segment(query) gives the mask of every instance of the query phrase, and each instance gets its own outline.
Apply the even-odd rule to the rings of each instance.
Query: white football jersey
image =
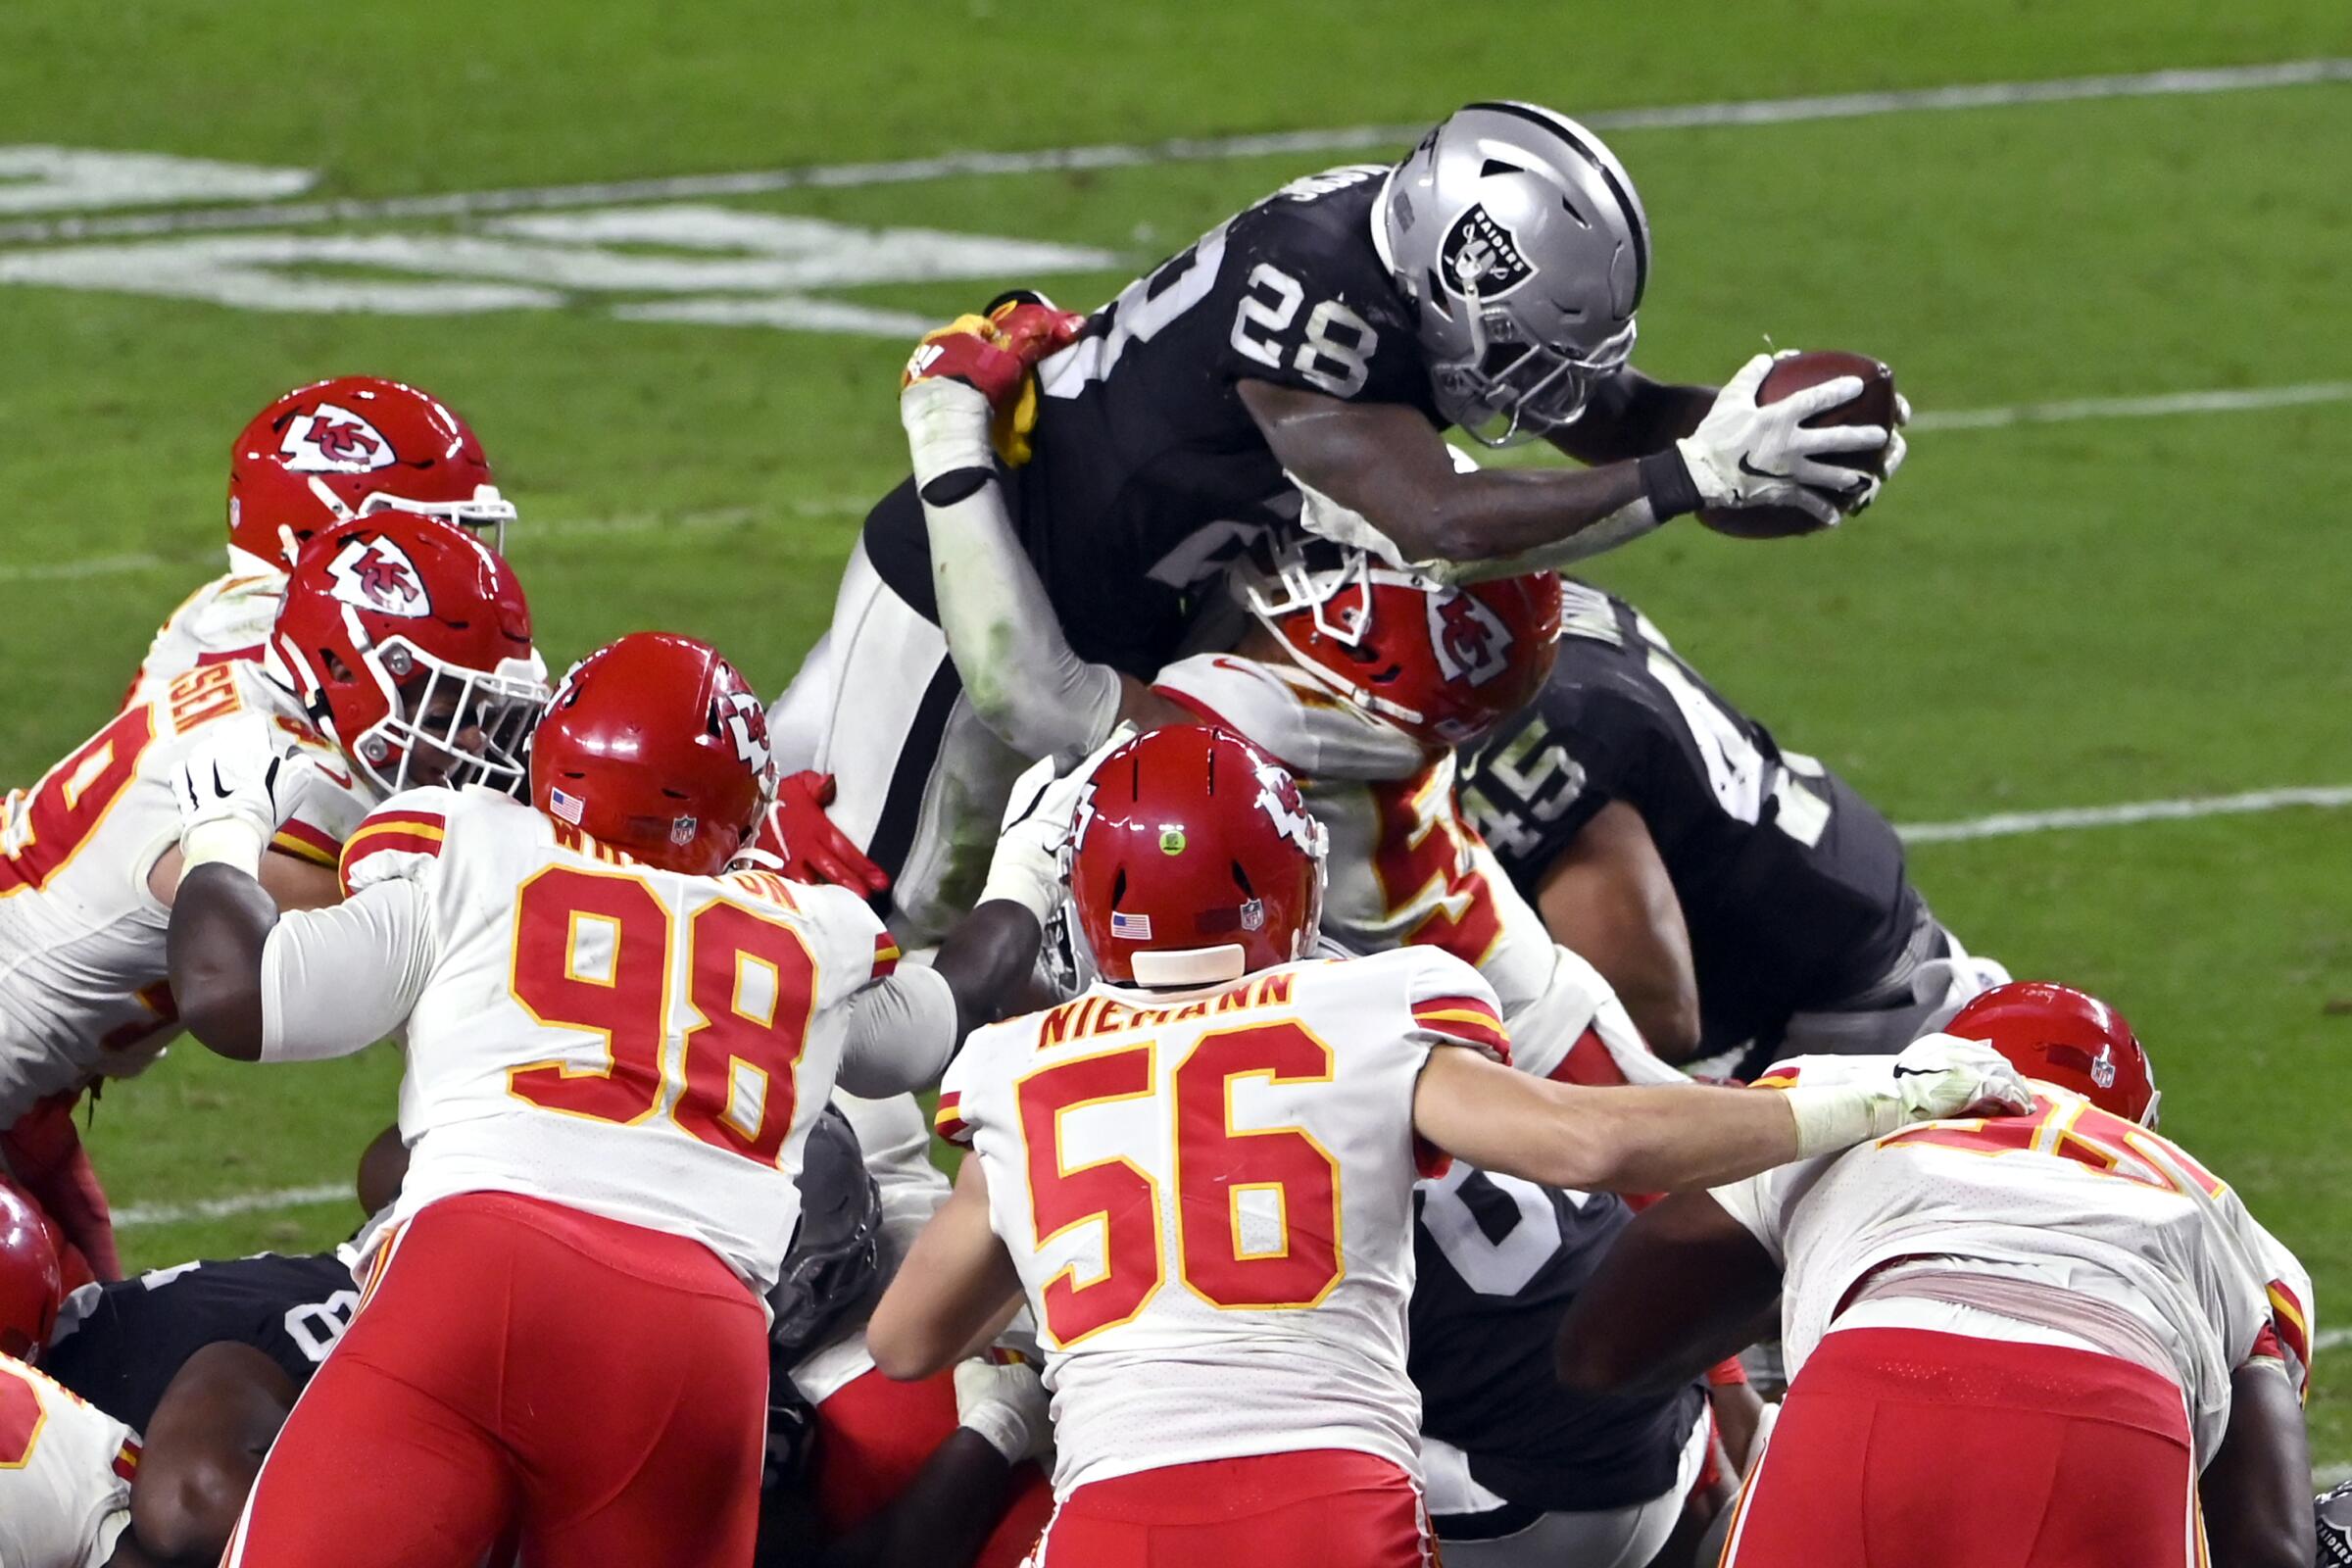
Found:
[[[176,1028],[168,988],[165,941],[170,909],[148,891],[148,872],[178,840],[179,816],[172,790],[177,769],[213,722],[233,717],[253,730],[257,748],[292,738],[318,763],[313,781],[272,847],[323,865],[334,865],[342,840],[366,813],[374,797],[336,748],[305,723],[287,697],[248,662],[196,666],[135,700],[34,785],[0,802],[0,1126],[10,1125],[40,1098],[81,1086],[95,1076],[125,1076],[146,1066]]]
[[[1407,945],[1439,948],[1473,965],[1494,990],[1512,1038],[1515,1064],[1536,1075],[1591,1083],[1681,1081],[1681,1076],[1650,1054],[1608,983],[1585,960],[1557,944],[1462,812],[1455,792],[1456,757],[1449,751],[1434,762],[1411,737],[1344,701],[1297,666],[1228,655],[1199,655],[1162,668],[1153,689],[1250,740],[1298,775],[1303,802],[1329,832],[1328,877],[1322,919],[1324,934],[1354,953],[1377,953]]]
[[[232,551],[232,570],[201,586],[176,608],[154,636],[125,703],[151,699],[180,675],[202,666],[233,661],[258,661],[264,652],[283,599],[287,575],[256,558]]]
[[[341,865],[351,895],[396,880],[414,884],[416,897],[385,903],[414,928],[400,932],[393,946],[423,956],[404,1033],[407,1057],[398,1120],[412,1155],[393,1223],[443,1198],[478,1190],[520,1194],[704,1242],[760,1294],[771,1287],[799,1218],[797,1176],[808,1130],[833,1090],[848,1030],[841,1004],[895,965],[899,951],[865,903],[842,889],[791,883],[761,871],[702,878],[654,868],[500,794],[475,788],[415,790],[393,797],[350,837]],[[297,983],[333,990],[337,977],[326,972]]]
[[[2236,1195],[2174,1143],[2094,1107],[2081,1096],[2037,1082],[2038,1108],[2029,1116],[1925,1123],[1838,1154],[1792,1163],[1713,1192],[1716,1199],[1784,1267],[1783,1343],[1791,1378],[1829,1331],[1849,1290],[1873,1269],[1896,1259],[1920,1258],[1965,1272],[1974,1264],[2080,1293],[2130,1313],[2163,1348],[2184,1395],[2201,1461],[2211,1459],[2227,1425],[2232,1371],[2257,1355],[2278,1355],[2300,1387],[2308,1378],[2313,1318],[2312,1282],[2297,1260],[2252,1218]],[[1886,1058],[1812,1056],[1776,1065],[1759,1084],[1833,1082],[1884,1068]]]
[[[140,1450],[133,1432],[21,1361],[0,1354],[0,1568],[101,1568],[129,1523],[131,1482]]]
[[[1405,1371],[1405,1310],[1413,1280],[1412,1191],[1422,1161],[1411,1119],[1415,1084],[1432,1049],[1461,1045],[1508,1057],[1492,991],[1467,965],[1435,949],[1406,949],[1369,958],[1295,962],[1221,987],[1167,996],[1099,985],[1063,1005],[974,1031],[944,1079],[939,1128],[985,1162],[993,1227],[1013,1257],[1039,1329],[1056,1429],[1056,1494],[1097,1479],[1208,1459],[1330,1447],[1365,1451],[1416,1469],[1419,1397]]]

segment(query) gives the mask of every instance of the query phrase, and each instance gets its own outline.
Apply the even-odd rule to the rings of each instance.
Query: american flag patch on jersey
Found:
[[[1111,934],[1114,938],[1142,942],[1152,940],[1152,923],[1148,913],[1133,913],[1114,910],[1111,914],[1110,924]]]
[[[553,816],[574,826],[580,825],[586,803],[583,798],[570,795],[559,787],[551,787],[549,810]]]

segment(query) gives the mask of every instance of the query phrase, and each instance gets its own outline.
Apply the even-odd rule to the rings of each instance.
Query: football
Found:
[[[1836,424],[1878,424],[1893,428],[1896,405],[1893,373],[1886,364],[1864,355],[1840,351],[1802,352],[1775,364],[1758,390],[1759,403],[1770,404],[1842,375],[1860,376],[1864,388],[1858,396],[1806,421],[1808,427]],[[1823,525],[1803,511],[1790,507],[1708,508],[1699,513],[1700,520],[1713,531],[1743,538],[1783,537],[1819,531]],[[1885,449],[1868,452],[1832,455],[1823,460],[1884,475]]]

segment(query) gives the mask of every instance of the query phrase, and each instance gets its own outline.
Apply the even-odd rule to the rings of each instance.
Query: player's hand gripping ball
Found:
[[[1867,356],[1835,350],[1788,354],[1772,359],[1752,391],[1754,417],[1726,446],[1730,471],[1723,475],[1723,499],[1742,504],[1711,504],[1699,513],[1700,521],[1715,531],[1741,538],[1781,537],[1817,531],[1871,504],[1882,481],[1900,465],[1905,448],[1898,427],[1909,414],[1887,366]],[[1790,428],[1781,430],[1773,417],[1771,411],[1793,398],[1801,411]],[[1707,422],[1730,426],[1736,409],[1724,410],[1720,398]],[[1829,388],[1849,378],[1858,386],[1840,400]],[[1753,362],[1722,394],[1728,400],[1754,367]],[[1703,493],[1712,488],[1692,465]]]

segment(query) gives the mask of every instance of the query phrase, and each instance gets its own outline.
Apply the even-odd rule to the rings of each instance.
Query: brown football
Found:
[[[1807,427],[1839,424],[1877,424],[1893,428],[1896,405],[1893,373],[1887,366],[1867,356],[1839,351],[1803,352],[1776,363],[1758,389],[1759,402],[1767,405],[1838,377],[1854,374],[1863,380],[1863,390],[1856,398],[1806,420]],[[1699,519],[1709,528],[1728,535],[1750,538],[1781,537],[1817,531],[1823,526],[1808,514],[1791,507],[1703,509]],[[1885,450],[1824,456],[1823,461],[1884,474]]]

